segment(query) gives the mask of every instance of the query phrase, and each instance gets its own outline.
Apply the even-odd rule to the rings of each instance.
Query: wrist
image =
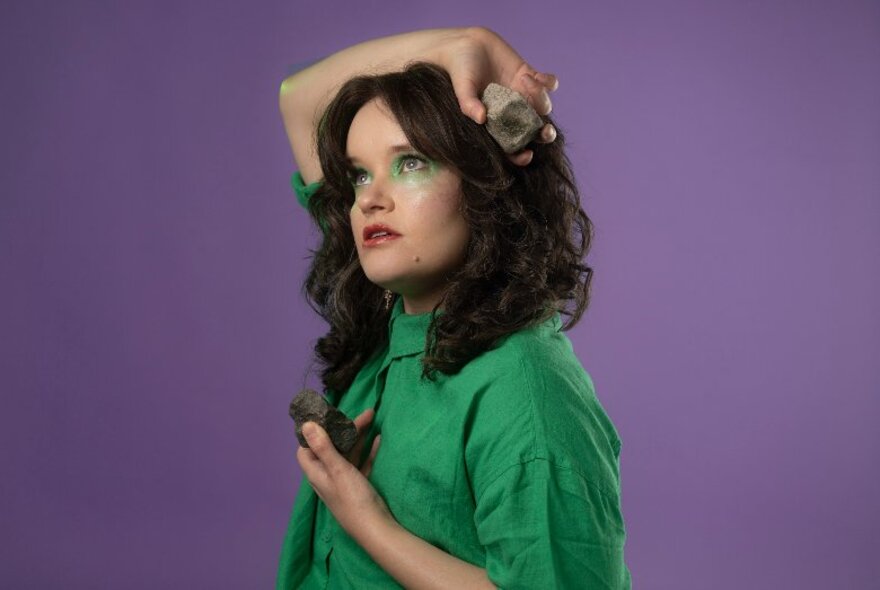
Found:
[[[431,35],[426,35],[419,38],[420,44],[419,50],[414,53],[410,61],[423,61],[438,65],[448,70],[452,63],[453,58],[463,43],[473,43],[476,39],[476,33],[471,31],[471,27],[455,27],[453,28],[440,28],[430,30]]]
[[[364,547],[371,547],[378,548],[387,544],[389,540],[395,537],[403,528],[394,518],[389,511],[386,510],[374,512],[369,518],[363,527],[359,527],[361,532],[361,538],[356,540]]]

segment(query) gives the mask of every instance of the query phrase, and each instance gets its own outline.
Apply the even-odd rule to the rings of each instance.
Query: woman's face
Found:
[[[373,99],[361,108],[352,121],[347,140],[347,155],[356,172],[352,180],[356,197],[350,214],[354,239],[362,268],[370,281],[403,296],[406,313],[420,313],[431,310],[442,295],[447,277],[464,262],[470,231],[459,209],[461,202],[461,178],[450,169],[421,155],[410,146],[403,131],[383,102]]]

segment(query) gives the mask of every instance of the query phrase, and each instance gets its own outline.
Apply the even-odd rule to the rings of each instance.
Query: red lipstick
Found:
[[[373,224],[366,227],[363,232],[363,246],[368,247],[375,246],[380,244],[400,237],[400,234],[388,226],[383,224]]]

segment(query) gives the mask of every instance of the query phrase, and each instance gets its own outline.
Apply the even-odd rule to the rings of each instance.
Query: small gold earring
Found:
[[[386,311],[390,309],[392,304],[393,297],[393,293],[389,290],[386,290],[384,294],[385,308]]]

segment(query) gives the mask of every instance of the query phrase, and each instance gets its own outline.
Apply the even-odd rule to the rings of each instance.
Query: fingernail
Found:
[[[302,428],[302,432],[304,436],[308,439],[312,437],[316,432],[314,423],[308,422]]]

